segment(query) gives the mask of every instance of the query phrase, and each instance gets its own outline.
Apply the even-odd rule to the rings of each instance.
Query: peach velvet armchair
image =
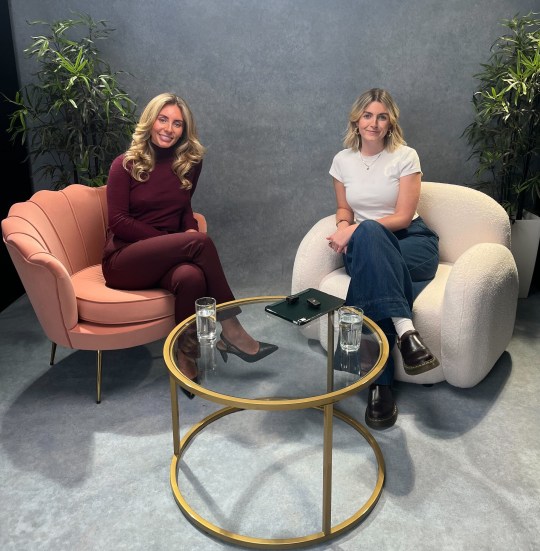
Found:
[[[415,377],[405,374],[400,354],[395,346],[393,353],[396,367],[395,378],[402,381],[429,384],[445,381],[456,387],[473,387],[485,377],[505,350],[513,334],[518,296],[518,276],[515,262],[510,249],[510,224],[507,214],[497,202],[482,192],[462,186],[423,181],[418,211],[428,226],[439,234],[440,262],[435,278],[417,298],[413,306],[413,322],[431,350],[440,359],[440,367]],[[345,299],[350,279],[344,270],[342,256],[329,249],[325,237],[335,232],[335,217],[333,214],[318,221],[307,233],[299,245],[293,266],[292,294],[310,286]],[[320,340],[321,345],[326,346],[326,325],[323,319],[309,325],[303,330],[306,337]]]
[[[107,224],[106,186],[95,188],[73,184],[60,191],[41,190],[35,193],[29,200],[12,205],[7,216],[2,222],[2,235],[16,269],[43,330],[52,343],[50,365],[54,363],[56,344],[72,349],[97,351],[97,404],[101,399],[102,351],[127,348],[149,343],[166,337],[174,326],[174,297],[167,291],[160,288],[136,291],[117,290],[106,287],[101,268],[101,258],[105,240]],[[200,214],[196,214],[200,231],[206,232],[206,219]]]

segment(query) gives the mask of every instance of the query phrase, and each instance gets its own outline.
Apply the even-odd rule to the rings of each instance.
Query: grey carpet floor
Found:
[[[160,343],[104,354],[103,402],[98,406],[94,402],[95,354],[58,348],[55,366],[49,367],[50,344],[42,333],[25,295],[0,313],[0,549],[4,551],[49,550],[195,550],[238,549],[202,533],[188,522],[175,503],[169,484],[172,443],[169,386]],[[400,414],[396,426],[386,431],[373,432],[385,456],[387,476],[383,494],[369,517],[351,532],[310,549],[353,550],[540,550],[540,292],[534,292],[526,299],[520,299],[514,338],[489,375],[473,389],[457,389],[443,382],[431,387],[401,383],[395,385]],[[304,412],[244,412],[228,416],[209,428],[187,451],[180,475],[191,504],[228,529],[262,537],[290,537],[320,530],[321,413],[312,410]],[[333,524],[347,518],[368,496],[375,483],[375,465],[369,449],[346,424],[335,423]],[[183,431],[218,407],[199,398],[189,401],[180,393],[181,422]],[[343,409],[362,421],[366,402],[365,392],[342,402]]]

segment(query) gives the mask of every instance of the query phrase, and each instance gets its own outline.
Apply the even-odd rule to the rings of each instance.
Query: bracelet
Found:
[[[341,219],[336,222],[336,227],[338,227],[339,223],[344,222],[344,221],[348,223],[350,226],[350,222],[348,220],[344,219]]]

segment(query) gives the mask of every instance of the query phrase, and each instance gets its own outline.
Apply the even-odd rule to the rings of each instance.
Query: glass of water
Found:
[[[199,340],[207,341],[216,340],[216,300],[211,297],[201,297],[195,301],[196,319],[197,336]]]
[[[346,352],[355,352],[359,350],[361,341],[363,318],[363,310],[356,307],[344,306],[338,309],[339,339],[341,349]]]

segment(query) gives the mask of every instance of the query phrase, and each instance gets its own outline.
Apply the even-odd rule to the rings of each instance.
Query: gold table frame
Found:
[[[368,374],[349,386],[333,392],[333,354],[327,353],[327,393],[313,397],[293,399],[248,399],[226,396],[202,387],[181,373],[174,359],[174,347],[177,339],[196,318],[192,315],[174,328],[166,339],[164,346],[164,359],[169,371],[174,455],[170,467],[170,481],[175,501],[189,521],[200,529],[224,541],[245,547],[274,549],[302,547],[331,539],[358,525],[373,509],[382,493],[385,477],[385,464],[381,449],[368,429],[348,415],[334,408],[334,403],[357,392],[375,380],[383,369],[389,354],[389,345],[384,333],[372,320],[364,315],[364,322],[381,340],[378,360]],[[191,442],[205,427],[229,414],[246,410],[290,410],[313,408],[323,412],[323,465],[322,530],[308,535],[290,538],[257,538],[232,532],[216,525],[201,516],[189,505],[179,489],[178,472],[181,458]],[[372,448],[377,462],[377,478],[374,490],[366,502],[351,516],[333,527],[331,523],[333,425],[334,416],[346,422],[362,436]],[[226,405],[197,423],[180,440],[180,424],[178,400],[178,385],[210,401]],[[282,300],[285,296],[263,296],[236,300],[218,305],[218,310],[228,307]],[[334,348],[334,311],[328,312],[328,352]]]

